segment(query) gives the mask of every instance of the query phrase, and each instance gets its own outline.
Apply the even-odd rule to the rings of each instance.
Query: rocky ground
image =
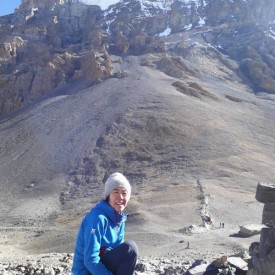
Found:
[[[6,275],[34,274],[49,275],[61,274],[68,275],[72,275],[71,270],[73,254],[59,253],[50,253],[48,254],[44,254],[18,258],[14,257],[10,259],[1,259],[0,268],[1,274]],[[159,257],[160,258],[154,257],[139,258],[138,262],[136,266],[135,275],[153,275],[157,274],[170,275],[178,275],[189,274],[185,273],[194,266],[204,264],[209,264],[215,260],[209,261],[201,259],[197,260],[190,257],[189,258],[185,258],[174,256],[169,257],[171,258]],[[217,272],[222,271],[229,271],[228,265],[221,268],[213,267],[216,272],[215,274],[226,274]],[[232,265],[230,269],[236,271],[236,269]],[[240,272],[235,274],[241,274]]]
[[[73,254],[55,253],[49,254],[42,254],[38,256],[20,258],[18,259],[8,259],[0,264],[0,270],[1,274],[7,275],[18,274],[43,274],[47,275],[60,274],[72,274],[70,271],[72,263]],[[136,269],[136,274],[183,274],[191,264],[191,261],[174,258],[175,259],[163,258],[154,258],[148,259],[139,259]]]
[[[70,270],[71,269],[72,261],[73,254],[57,253],[53,253],[49,254],[42,254],[38,256],[32,256],[16,259],[15,258],[3,260],[0,265],[0,270],[1,274],[5,275],[20,274],[46,274],[44,275],[62,274],[66,275],[72,274]],[[192,263],[191,260],[185,260],[178,258],[168,259],[170,258],[145,258],[143,259],[139,259],[136,269],[136,274],[149,274],[182,274],[189,268]]]

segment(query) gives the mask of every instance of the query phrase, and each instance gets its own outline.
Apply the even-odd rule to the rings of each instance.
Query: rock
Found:
[[[259,243],[253,242],[250,247],[249,250],[251,257],[251,263],[252,267],[247,271],[247,275],[275,275],[275,228],[262,228],[261,232],[260,241]],[[275,198],[275,186],[271,184],[262,183],[258,183],[256,194],[256,199],[260,202],[265,203],[266,208],[264,208],[263,215],[263,221],[269,226],[273,226],[273,220],[272,218],[274,213],[273,205]]]
[[[263,258],[268,256],[271,251],[275,249],[275,228],[263,228],[261,233],[259,251],[259,256]]]
[[[135,266],[135,270],[142,272],[145,272],[147,269],[145,264],[141,263],[137,263],[136,268]]]
[[[246,271],[248,270],[248,266],[247,262],[245,262],[242,258],[238,257],[228,257],[228,263],[233,266],[241,270]]]
[[[10,275],[15,274],[20,275],[27,274],[32,275],[30,274],[37,275],[39,274],[44,275],[54,275],[58,274],[71,275],[72,257],[73,254],[68,254],[48,253],[50,254],[28,256],[25,258],[16,259],[10,258],[8,264],[6,264],[7,259],[4,264],[0,263],[0,274],[5,274]],[[62,258],[66,257],[67,260],[66,263],[60,261],[60,257]],[[3,261],[3,259],[0,260]]]
[[[22,12],[30,10],[28,9],[38,8],[42,8],[47,7],[51,8],[56,5],[63,4],[64,4],[65,1],[63,0],[48,0],[44,1],[34,0],[22,0],[17,12]]]
[[[266,183],[260,183],[259,181],[257,188],[256,195],[256,199],[260,202],[267,204],[268,203],[275,203],[275,186],[274,184]]]
[[[208,97],[216,100],[217,98],[217,97],[196,83],[190,82],[186,83],[181,81],[177,81],[171,84],[178,89],[177,90],[186,95],[191,96],[198,98]],[[207,216],[204,218],[205,224],[212,224],[211,219],[212,218]]]
[[[229,68],[228,64],[234,59],[239,65],[235,68],[230,68],[236,75],[240,70],[256,89],[275,94],[275,60],[274,56],[275,45],[271,23],[275,6],[275,2],[268,0],[234,1],[228,0],[222,1],[195,1],[163,1],[163,9],[151,1],[147,1],[141,5],[138,1],[119,1],[105,12],[98,5],[86,5],[81,1],[49,0],[24,0],[14,14],[0,20],[1,41],[0,46],[0,114],[13,111],[29,104],[32,100],[54,91],[73,81],[86,80],[90,84],[94,84],[112,76],[112,62],[108,55],[115,54],[122,56],[129,55],[141,55],[150,53],[162,56],[157,64],[158,69],[170,76],[180,78],[200,73],[192,70],[185,62],[186,56],[195,54],[191,50],[200,40],[205,48],[205,55],[211,55],[216,59],[220,59],[222,64]],[[183,93],[200,98],[202,96],[213,97],[207,90],[203,91],[189,85],[185,87],[180,85]],[[102,59],[92,55],[102,51],[104,46],[105,52]],[[169,25],[169,35],[161,35]],[[168,40],[177,34],[179,39]],[[154,66],[153,62],[147,65]]]
[[[264,61],[260,59],[261,60],[247,60],[242,64],[244,71],[254,84],[270,93],[274,94],[275,92],[275,82],[273,78],[273,70],[269,69],[269,67]]]
[[[180,78],[184,76],[185,76],[185,67],[184,62],[180,59],[164,57],[158,62],[157,67],[160,70],[168,75],[176,78]]]
[[[257,257],[253,257],[253,268],[247,271],[247,275],[275,275],[275,250],[273,250],[269,255],[268,257],[262,258]]]
[[[228,256],[222,256],[222,257],[217,259],[212,262],[212,265],[217,268],[220,268],[228,266],[227,257]]]
[[[207,269],[207,268],[209,265],[209,263],[203,260],[198,260],[194,262],[190,269],[189,268],[186,274],[187,275],[200,275],[204,274],[204,273]]]
[[[250,245],[249,250],[249,255],[252,256],[257,256],[259,252],[259,248],[260,244],[259,242],[254,242]]]
[[[207,268],[210,265],[208,264],[203,264],[199,265],[188,270],[186,274],[187,275],[202,275],[206,272]]]
[[[240,230],[238,234],[241,236],[246,237],[252,236],[255,235],[260,234],[261,230],[266,226],[259,224],[251,224],[247,225],[240,225]]]
[[[110,57],[107,52],[103,50],[103,53],[91,51],[87,54],[81,58],[81,65],[80,69],[82,72],[81,74],[84,79],[92,83],[96,83],[101,81],[111,76],[112,72],[112,63]]]
[[[275,225],[275,203],[269,203],[264,205],[262,217],[262,223],[267,226],[272,227],[274,227]]]

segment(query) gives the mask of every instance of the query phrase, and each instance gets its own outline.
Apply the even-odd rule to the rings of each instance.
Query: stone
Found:
[[[248,270],[248,266],[247,262],[245,262],[242,258],[238,257],[228,257],[228,259],[227,259],[229,264],[241,270],[246,271]]]
[[[186,274],[187,275],[200,275],[204,274],[209,267],[210,266],[208,262],[204,260],[196,260],[188,270]],[[212,269],[214,268],[209,268]]]
[[[248,225],[242,225],[238,226],[240,227],[239,235],[245,237],[247,237],[259,234],[261,233],[262,228],[266,227],[265,226],[261,224],[250,224]]]
[[[145,264],[143,263],[137,263],[135,269],[136,271],[145,272],[147,269]]]
[[[275,203],[269,203],[264,205],[262,217],[262,223],[267,226],[272,227],[274,227],[275,223]]]
[[[206,272],[207,268],[210,265],[208,264],[201,264],[192,268],[187,271],[186,275],[202,275]]]
[[[254,257],[253,260],[253,268],[247,271],[246,275],[275,275],[275,248],[269,255],[268,257],[262,258]]]
[[[259,242],[254,242],[250,245],[249,250],[249,255],[252,256],[257,256],[259,252],[259,248],[260,244]]]
[[[259,251],[259,256],[263,258],[268,256],[271,251],[275,249],[275,228],[264,228],[261,233]]]
[[[268,68],[267,64],[264,61],[260,60],[246,60],[243,64],[244,71],[245,71],[248,76],[254,83],[254,84],[270,93],[275,93],[275,82],[273,78],[272,74]]]
[[[242,63],[238,67],[251,83],[259,90],[275,94],[275,82],[274,78],[275,64],[274,54],[275,50],[274,40],[271,35],[260,26],[269,24],[274,16],[275,1],[269,0],[234,1],[228,0],[222,1],[211,1],[206,5],[201,1],[196,1],[199,5],[194,5],[195,1],[165,1],[165,10],[151,4],[137,5],[135,1],[126,1],[123,10],[119,2],[105,13],[98,5],[85,5],[84,1],[62,0],[22,0],[16,12],[8,17],[1,17],[0,24],[1,41],[0,46],[0,114],[8,113],[25,106],[33,100],[61,88],[73,81],[84,80],[91,84],[98,83],[107,78],[112,77],[112,62],[109,56],[114,53],[121,55],[164,54],[162,59],[157,64],[159,70],[173,77],[182,78],[199,72],[190,70],[190,66],[185,62],[187,55],[193,55],[193,50],[197,43],[190,45],[188,41],[188,30],[192,31],[195,36],[209,45],[202,54],[209,57],[215,52],[214,59],[220,59],[225,66],[230,67],[228,60],[233,60]],[[180,84],[180,92],[200,98],[202,96],[213,97],[209,93],[191,85],[184,85]],[[173,38],[173,43],[168,43],[165,37],[159,36],[167,27],[169,21],[169,32]],[[204,17],[207,33],[202,30],[196,33],[195,28],[201,28],[200,21]],[[105,44],[106,53],[102,59],[93,55],[101,50]],[[183,36],[178,41],[176,35]],[[152,62],[147,62],[151,66],[155,66]],[[22,71],[22,65],[28,69]],[[236,68],[232,67],[232,71],[237,72]],[[222,22],[224,28],[219,28]],[[223,58],[225,53],[229,58]],[[70,53],[65,56],[65,52]]]
[[[273,184],[265,183],[261,183],[259,182],[257,187],[256,196],[257,201],[267,204],[268,203],[275,203],[275,185]]]
[[[212,265],[217,268],[220,268],[228,266],[227,255],[226,257],[225,255],[217,259],[212,262]]]

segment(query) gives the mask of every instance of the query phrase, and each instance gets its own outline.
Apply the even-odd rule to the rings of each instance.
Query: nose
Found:
[[[121,193],[119,193],[118,196],[120,199],[123,199],[123,194]]]

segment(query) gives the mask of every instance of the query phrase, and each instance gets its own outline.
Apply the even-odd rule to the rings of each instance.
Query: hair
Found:
[[[109,195],[104,199],[102,200],[105,201],[107,203],[109,203],[109,199],[110,195]]]

